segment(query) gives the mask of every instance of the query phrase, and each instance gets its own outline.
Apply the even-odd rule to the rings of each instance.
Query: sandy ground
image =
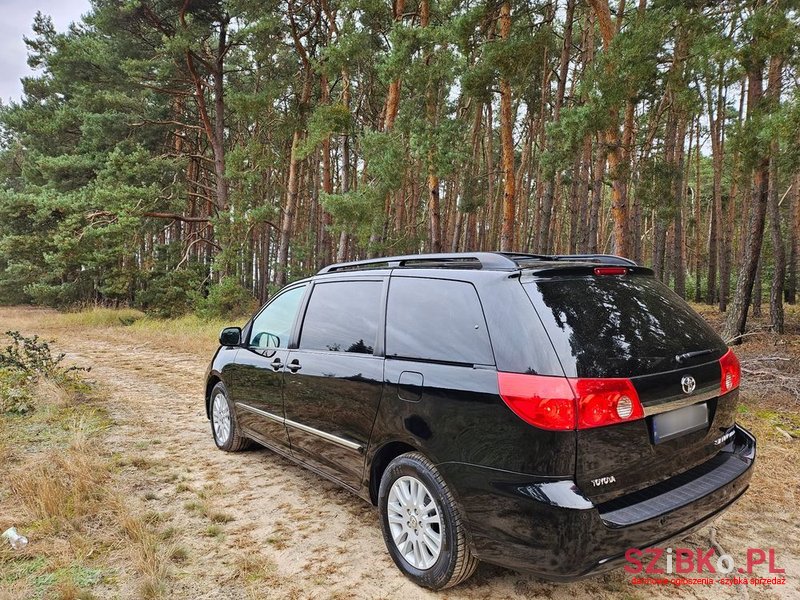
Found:
[[[66,329],[49,312],[30,309],[0,309],[0,330],[15,329],[49,338],[77,365],[93,367],[89,376],[107,389],[114,425],[108,432],[107,443],[123,458],[122,480],[125,492],[159,514],[163,527],[176,531],[172,542],[186,550],[186,557],[170,568],[168,597],[181,598],[510,598],[582,599],[587,598],[800,598],[800,534],[797,503],[799,442],[771,432],[759,440],[760,459],[750,492],[715,524],[716,536],[721,546],[743,564],[746,547],[776,547],[778,565],[786,570],[787,585],[735,587],[720,585],[665,588],[634,586],[623,569],[578,583],[559,585],[489,565],[481,565],[473,578],[463,585],[437,594],[418,588],[399,573],[386,552],[374,508],[331,483],[262,448],[238,454],[226,454],[215,449],[202,403],[203,375],[209,356],[185,351],[125,327]],[[124,570],[116,582],[93,592],[100,597],[132,597],[135,593],[135,582],[127,581]],[[683,547],[711,548],[709,527],[684,540]],[[756,573],[766,577],[765,568]]]

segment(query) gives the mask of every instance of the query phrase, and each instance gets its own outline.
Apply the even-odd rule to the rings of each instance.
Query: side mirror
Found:
[[[240,344],[241,336],[242,331],[240,327],[226,327],[221,332],[219,336],[219,343],[223,346],[236,346]]]

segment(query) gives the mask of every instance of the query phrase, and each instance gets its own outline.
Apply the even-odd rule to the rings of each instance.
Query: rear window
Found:
[[[710,326],[682,299],[655,278],[641,275],[562,277],[529,281],[523,286],[531,299],[552,341],[567,376],[578,377],[628,377],[658,373],[718,359],[727,347]],[[706,350],[710,351],[690,358],[677,359],[681,354]]]
[[[495,364],[483,311],[476,290],[470,283],[458,281],[415,278],[393,277],[390,282],[387,311],[386,346],[386,355],[401,358],[468,364]]]

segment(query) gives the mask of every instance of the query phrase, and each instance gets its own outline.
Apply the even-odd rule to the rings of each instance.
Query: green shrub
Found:
[[[41,375],[50,378],[56,378],[63,377],[74,371],[85,370],[78,367],[63,367],[61,364],[66,354],[53,355],[48,342],[40,340],[39,336],[25,337],[17,331],[7,331],[6,335],[12,339],[12,343],[0,352],[0,367],[5,368],[15,369],[35,378]]]
[[[142,310],[161,318],[171,318],[180,316],[190,312],[197,302],[202,278],[196,269],[182,269],[159,273],[149,278],[146,289],[136,294],[136,303]]]
[[[235,277],[226,277],[218,284],[214,285],[210,288],[208,296],[197,303],[197,311],[200,316],[206,318],[228,317],[250,314],[257,308],[258,303],[255,297],[247,290],[241,286]]]
[[[62,353],[54,355],[50,348],[49,343],[41,340],[38,336],[26,337],[16,331],[9,331],[5,334],[11,338],[11,343],[0,352],[0,412],[27,413],[35,408],[35,396],[33,387],[41,378],[45,378],[64,388],[79,392],[83,391],[86,386],[77,373],[89,370],[74,366],[66,367],[61,364],[66,356]]]
[[[22,371],[14,368],[4,367],[0,369],[0,413],[16,413],[21,414],[29,412],[34,409],[35,399],[32,390],[33,379]]]

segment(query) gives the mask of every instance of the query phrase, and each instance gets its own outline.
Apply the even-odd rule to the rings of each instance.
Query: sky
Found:
[[[32,35],[31,26],[37,11],[51,16],[57,31],[65,31],[71,22],[78,21],[82,15],[90,10],[90,0],[0,0],[0,99],[5,105],[11,100],[19,100],[22,92],[20,78],[31,73],[27,63],[27,50],[22,37]]]

